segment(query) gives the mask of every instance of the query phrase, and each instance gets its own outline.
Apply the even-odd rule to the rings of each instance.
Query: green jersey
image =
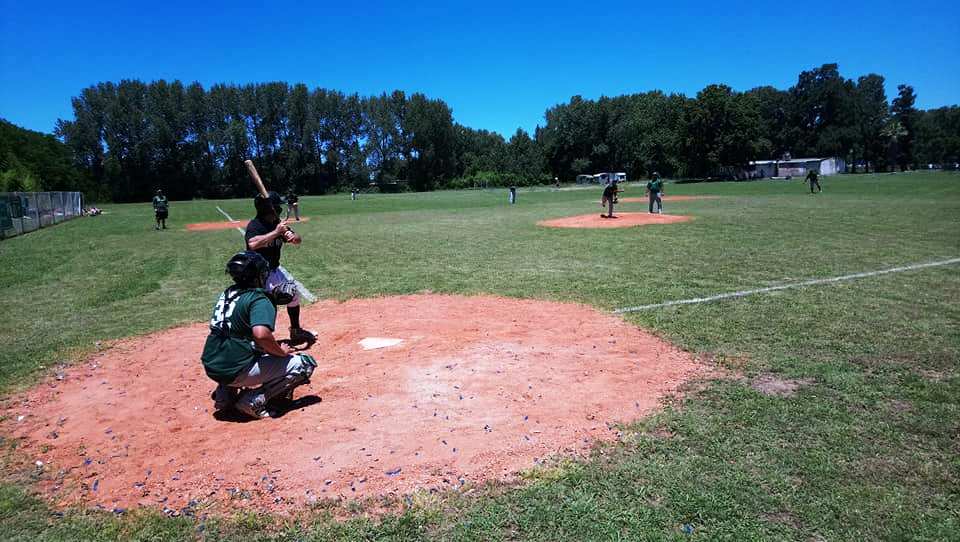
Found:
[[[647,187],[648,191],[653,194],[657,194],[662,192],[662,181],[658,179],[648,182]]]
[[[815,182],[818,181],[818,177],[819,175],[817,171],[815,170],[809,170],[806,179],[811,182]]]
[[[153,209],[160,211],[166,211],[168,208],[168,199],[164,196],[155,196],[153,199]]]
[[[206,341],[201,358],[206,374],[212,379],[220,383],[228,384],[233,381],[238,373],[252,362],[256,356],[252,331],[255,326],[265,326],[274,331],[276,308],[262,289],[239,289],[234,286],[229,288],[221,294],[214,308],[210,324],[211,331]]]

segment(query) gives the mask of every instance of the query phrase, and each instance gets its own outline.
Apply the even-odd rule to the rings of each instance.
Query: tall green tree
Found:
[[[872,164],[885,160],[884,150],[886,143],[883,136],[883,130],[888,121],[888,103],[884,87],[884,78],[876,74],[869,74],[858,79],[855,95],[856,119],[857,124],[859,156],[854,157],[862,159],[868,173]]]
[[[913,87],[900,84],[898,88],[898,95],[891,104],[891,111],[893,118],[902,128],[902,134],[893,141],[893,153],[895,161],[902,171],[915,165],[914,154],[914,146],[916,126],[918,112],[915,107],[916,96]]]

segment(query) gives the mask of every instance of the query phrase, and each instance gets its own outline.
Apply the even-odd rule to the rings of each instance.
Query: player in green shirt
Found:
[[[654,213],[654,207],[656,204],[658,214],[662,213],[662,206],[663,184],[658,173],[654,172],[653,175],[653,179],[647,183],[646,190],[649,196],[649,212]]]
[[[169,204],[167,199],[162,190],[158,189],[152,201],[153,206],[155,213],[156,224],[155,229],[157,230],[161,229],[161,223],[163,229],[167,229],[165,222],[168,216],[168,210]]]
[[[814,192],[814,188],[815,186],[818,192],[822,192],[822,187],[821,187],[818,179],[819,175],[818,171],[812,169],[808,171],[806,178],[810,185],[810,190],[812,195]]]
[[[304,354],[293,354],[289,346],[280,346],[273,334],[276,316],[275,296],[280,294],[263,290],[270,268],[266,260],[256,252],[246,251],[235,255],[227,262],[226,269],[235,282],[221,294],[214,308],[210,324],[210,333],[205,343],[201,358],[207,376],[219,384],[213,394],[215,411],[232,408],[253,418],[269,417],[268,402],[275,398],[291,398],[293,389],[308,382],[317,364],[311,356]]]

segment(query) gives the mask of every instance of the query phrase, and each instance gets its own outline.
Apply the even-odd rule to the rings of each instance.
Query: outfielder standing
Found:
[[[822,186],[821,188],[818,178],[819,178],[819,174],[816,170],[812,169],[807,172],[806,180],[809,182],[811,195],[814,193],[814,188],[815,186],[818,192],[822,192]]]
[[[280,398],[292,399],[293,389],[308,382],[317,364],[310,355],[291,353],[289,346],[280,346],[273,334],[276,316],[276,304],[285,301],[295,289],[288,282],[269,292],[263,289],[270,271],[269,263],[256,252],[246,251],[235,255],[227,262],[226,269],[235,282],[221,294],[214,308],[210,323],[210,333],[206,340],[201,358],[206,374],[219,384],[213,394],[215,410],[223,411],[232,408],[252,418],[269,417],[268,403],[273,399]]]
[[[280,260],[281,250],[284,243],[301,244],[302,238],[287,226],[287,222],[279,218],[282,211],[283,200],[276,192],[270,191],[266,199],[261,195],[256,196],[254,203],[257,215],[247,224],[245,235],[247,249],[258,253],[268,262],[270,271],[265,284],[267,291],[288,280],[280,269]],[[290,323],[290,344],[312,343],[316,340],[315,336],[301,327],[300,318],[300,305],[299,292],[286,305]]]
[[[167,229],[165,222],[168,216],[168,208],[169,204],[167,199],[162,190],[158,189],[155,196],[153,198],[152,203],[155,213],[156,224],[155,229],[160,231],[162,223],[162,229]]]
[[[654,172],[652,180],[647,183],[646,190],[649,196],[649,212],[654,213],[654,207],[657,206],[657,213],[662,213],[662,206],[663,184],[658,173]]]

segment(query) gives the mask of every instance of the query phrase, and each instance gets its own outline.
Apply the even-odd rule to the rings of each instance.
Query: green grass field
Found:
[[[692,383],[683,398],[667,401],[662,412],[628,427],[621,443],[598,447],[591,460],[529,473],[527,484],[415,499],[400,513],[333,519],[328,510],[306,510],[298,517],[165,518],[154,512],[54,511],[33,495],[15,443],[5,438],[0,496],[0,540],[694,540],[960,540],[960,266],[952,265],[725,301],[632,313],[625,318],[664,337],[722,369],[712,381]],[[719,195],[719,199],[665,203],[665,212],[697,217],[689,223],[610,230],[547,229],[535,226],[536,220],[599,211],[599,190],[520,191],[518,205],[508,207],[506,190],[365,196],[353,203],[348,196],[302,198],[303,213],[312,219],[296,227],[306,244],[285,249],[285,265],[319,297],[346,298],[417,292],[473,293],[583,302],[603,310],[960,257],[960,175],[943,173],[827,177],[822,194],[810,195],[801,181],[668,185],[668,194]],[[237,231],[185,232],[185,223],[222,220],[217,204],[236,218],[250,217],[250,200],[173,202],[169,231],[153,232],[150,205],[110,205],[102,217],[81,219],[0,243],[0,387],[7,398],[62,363],[77,361],[103,341],[204,320],[224,283],[223,261],[242,245]],[[792,397],[766,396],[750,387],[754,378],[766,374],[808,382]],[[630,203],[620,210],[646,210],[643,203]],[[639,187],[624,196],[642,196]]]

